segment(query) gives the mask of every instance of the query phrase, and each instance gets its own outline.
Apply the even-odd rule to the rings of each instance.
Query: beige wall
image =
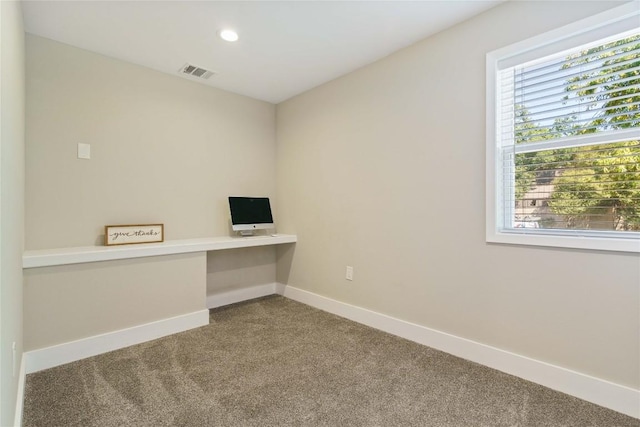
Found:
[[[640,389],[640,257],[632,254],[486,244],[485,237],[485,53],[612,7],[614,2],[509,2],[370,65],[278,105],[277,114],[278,145],[277,174],[280,231],[299,235],[295,249],[279,253],[279,267],[291,263],[291,270],[278,269],[278,279],[305,290],[627,386]],[[345,281],[346,265],[354,266],[354,282]]]
[[[207,295],[213,295],[251,286],[257,286],[265,284],[273,284],[276,280],[276,251],[274,247],[251,247],[247,248],[207,252]]]
[[[61,266],[37,268],[25,270],[25,295],[24,322],[25,350],[33,350],[144,324],[206,309],[205,304],[206,274],[206,253],[195,253]]]
[[[275,105],[216,89],[35,36],[27,34],[26,248],[31,249],[102,245],[104,224],[164,223],[166,240],[230,235],[227,196],[235,195],[275,196]],[[275,248],[261,248],[259,259],[271,258],[271,265],[243,275],[241,279],[223,274],[238,265],[249,265],[256,260],[256,251],[234,251],[230,254],[209,254],[214,270],[210,270],[210,293],[275,281]],[[76,159],[76,149],[79,142],[91,144],[91,160]]]
[[[254,195],[275,196],[275,107],[271,104],[230,93],[31,35],[27,35],[27,100],[26,249],[68,247],[101,244],[104,224],[165,223],[166,240],[229,235],[227,195]],[[91,160],[76,159],[77,143],[91,144]]]
[[[23,295],[22,258],[24,234],[24,173],[25,81],[24,70],[25,54],[22,12],[19,2],[9,1],[1,1],[0,6],[0,43],[0,161],[0,336],[0,425],[5,426],[13,425],[14,420],[20,363],[23,347],[23,329],[22,314]],[[16,342],[16,375],[13,376],[12,343]]]

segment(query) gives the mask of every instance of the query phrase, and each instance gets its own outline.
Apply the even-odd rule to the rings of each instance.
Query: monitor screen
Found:
[[[244,234],[251,234],[245,232],[260,229],[267,229],[274,228],[273,220],[270,205],[269,198],[265,197],[229,197],[229,203],[231,216],[232,228],[235,231],[240,231]]]

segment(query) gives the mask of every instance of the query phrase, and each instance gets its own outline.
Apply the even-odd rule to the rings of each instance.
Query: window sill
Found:
[[[600,237],[585,235],[553,235],[542,232],[531,233],[533,232],[504,231],[502,232],[488,232],[486,238],[487,243],[497,243],[519,245],[537,246],[592,250],[636,253],[640,253],[640,239],[636,238],[626,238]]]

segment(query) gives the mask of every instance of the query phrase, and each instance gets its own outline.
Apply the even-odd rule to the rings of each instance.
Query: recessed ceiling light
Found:
[[[230,42],[234,42],[238,40],[238,35],[235,31],[228,29],[224,29],[219,32],[219,36],[224,40]]]

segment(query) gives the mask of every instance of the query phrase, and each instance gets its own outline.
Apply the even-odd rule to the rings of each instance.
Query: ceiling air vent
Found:
[[[216,73],[190,64],[185,64],[180,70],[181,73],[190,75],[198,78],[207,79]]]

